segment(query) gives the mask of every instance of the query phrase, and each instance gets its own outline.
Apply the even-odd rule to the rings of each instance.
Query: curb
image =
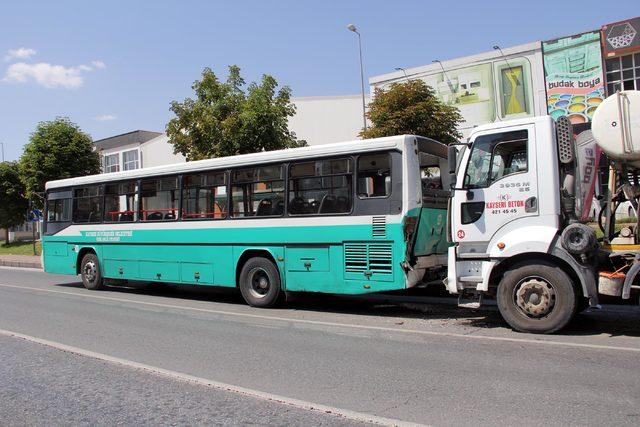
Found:
[[[18,261],[14,261],[4,260],[0,259],[0,266],[9,267],[27,268],[38,269],[42,270],[42,267],[39,262]]]

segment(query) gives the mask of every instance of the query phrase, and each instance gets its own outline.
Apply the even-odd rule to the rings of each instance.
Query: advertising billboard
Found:
[[[438,98],[446,104],[458,108],[463,118],[462,129],[468,129],[478,125],[492,122],[498,119],[507,119],[528,116],[533,114],[533,93],[530,61],[525,57],[512,57],[507,60],[504,59],[443,70],[443,72],[423,76],[422,79],[433,88]]]
[[[600,31],[596,31],[547,41],[542,43],[543,58],[548,113],[556,120],[562,116],[567,116],[573,124],[589,123],[597,106],[601,103],[605,96],[604,83],[600,45]]]
[[[604,53],[607,58],[640,50],[640,17],[635,18],[608,24],[602,27],[603,49]]]

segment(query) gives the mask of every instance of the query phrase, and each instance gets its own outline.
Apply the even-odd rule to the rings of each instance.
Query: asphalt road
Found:
[[[85,290],[76,278],[20,269],[0,268],[0,425],[99,424],[263,424],[292,425],[386,423],[404,422],[437,425],[638,425],[640,421],[640,376],[636,367],[640,352],[640,315],[636,307],[610,307],[578,316],[565,333],[548,337],[520,334],[508,330],[494,309],[469,311],[442,304],[426,304],[419,298],[343,298],[307,295],[278,309],[262,310],[245,306],[235,292],[209,288],[168,288]]]

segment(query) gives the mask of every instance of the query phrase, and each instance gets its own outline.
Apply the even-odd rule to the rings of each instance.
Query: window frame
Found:
[[[114,152],[116,153],[107,154],[103,154],[103,173],[113,173],[120,172],[121,167],[120,162],[120,152]],[[114,164],[107,166],[107,160],[105,160],[109,157],[114,157],[116,158],[116,162]],[[109,171],[107,169],[107,167],[115,167],[116,169],[117,170]]]
[[[530,164],[529,148],[530,136],[530,132],[528,128],[519,128],[521,129],[504,130],[497,132],[484,133],[476,136],[469,151],[465,173],[463,179],[462,188],[466,190],[473,190],[490,188],[495,183],[510,176],[527,173],[529,172]],[[469,171],[469,167],[471,164],[471,156],[473,155],[476,141],[481,137],[501,134],[505,134],[520,131],[526,131],[526,139],[524,139],[526,143],[527,168],[525,170],[504,175],[495,180],[491,180],[491,174],[493,167],[493,161],[496,148],[501,145],[517,141],[521,141],[523,139],[512,139],[505,141],[501,141],[495,144],[491,149],[491,154],[489,160],[489,167],[487,173],[487,181],[485,186],[479,186],[469,187],[469,184],[465,182]]]
[[[104,182],[99,182],[101,183],[97,183],[82,185],[75,186],[71,188],[72,196],[72,208],[71,223],[75,225],[99,224],[103,223],[104,207]],[[75,200],[77,199],[75,196],[75,190],[90,187],[94,187],[94,186],[99,188],[101,192],[98,196],[93,197],[100,197],[101,203],[101,211],[99,217],[99,221],[95,221],[77,222],[75,219],[75,211],[76,213],[75,204]],[[90,196],[86,198],[91,198]]]
[[[180,179],[181,183],[180,188],[180,220],[189,222],[196,221],[223,221],[231,218],[230,182],[231,178],[231,170],[227,169],[219,170],[221,169],[215,169],[213,170],[204,170],[181,174]],[[227,208],[226,216],[222,218],[185,218],[184,215],[186,211],[183,206],[185,189],[184,184],[186,180],[184,178],[188,176],[195,175],[219,174],[221,173],[225,175],[225,183]],[[200,188],[208,188],[206,187],[197,187]],[[286,203],[285,208],[286,210]]]
[[[173,222],[182,220],[181,210],[182,212],[182,178],[183,174],[169,174],[167,175],[162,175],[150,176],[137,179],[138,191],[138,220],[133,222],[146,223],[150,223]],[[159,220],[142,220],[142,181],[149,180],[157,180],[169,179],[172,178],[176,178],[178,195],[177,200],[178,202],[176,207],[177,213],[174,219],[167,219],[163,218]],[[171,191],[169,190],[160,190],[163,191]]]
[[[135,217],[137,219],[130,221],[105,221],[104,218],[106,214],[106,209],[103,213],[102,218],[102,223],[107,224],[113,224],[126,223],[124,224],[138,223],[140,218],[139,208],[140,206],[140,178],[135,178],[131,179],[123,179],[112,181],[102,183],[103,187],[103,211],[106,204],[106,195],[107,197],[106,188],[107,185],[119,185],[123,183],[130,182],[134,182],[136,186],[136,192],[131,194],[134,194],[137,199],[137,204]]]
[[[141,167],[140,156],[140,150],[136,148],[137,149],[125,150],[127,151],[122,151],[121,156],[122,154],[122,171],[127,171],[140,169]],[[134,152],[136,153],[135,160],[133,161],[129,161],[125,160],[125,155],[128,154],[132,153]],[[136,167],[135,168],[127,169],[126,164],[134,162]]]
[[[361,153],[355,156],[355,163],[356,161],[354,172],[355,177],[354,182],[354,193],[356,197],[360,200],[364,200],[387,199],[392,197],[393,191],[393,159],[391,155],[391,150],[387,150],[385,151],[376,151]],[[391,181],[391,188],[389,194],[384,196],[360,197],[357,190],[360,168],[359,162],[361,157],[371,155],[375,155],[377,154],[386,154],[388,158],[389,164],[389,177]]]
[[[310,217],[342,216],[348,216],[353,214],[355,207],[356,180],[355,161],[356,156],[352,155],[346,155],[342,156],[334,156],[313,158],[308,160],[298,160],[289,162],[286,174],[287,177],[286,182],[286,199],[285,208],[286,216],[291,218]],[[352,171],[351,174],[352,178],[351,187],[351,204],[349,212],[331,213],[293,214],[289,213],[289,186],[291,178],[290,169],[293,165],[321,161],[334,160],[338,160],[341,159],[348,159],[351,164]],[[343,176],[348,174],[336,174],[334,175],[328,175],[326,177]]]
[[[47,223],[71,223],[73,218],[73,197],[69,198],[64,198],[48,199],[49,193],[47,193],[47,197],[45,201],[44,220]],[[50,210],[49,207],[49,203],[53,201],[56,206],[59,202],[61,203],[67,200],[71,201],[70,202],[70,206],[69,219],[67,220],[49,220],[49,214]]]
[[[229,179],[228,180],[228,214],[227,218],[231,220],[257,219],[274,218],[283,218],[287,216],[288,206],[287,200],[288,194],[288,161],[279,161],[281,162],[261,163],[251,166],[240,166],[227,169]],[[232,191],[234,182],[233,179],[233,173],[239,170],[248,169],[254,169],[264,167],[275,166],[279,165],[282,169],[282,178],[277,180],[249,181],[241,182],[241,184],[254,184],[262,182],[272,182],[283,181],[283,198],[284,206],[282,214],[278,215],[258,216],[234,216],[233,195]]]

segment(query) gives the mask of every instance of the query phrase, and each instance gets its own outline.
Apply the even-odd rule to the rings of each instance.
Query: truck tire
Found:
[[[82,282],[85,288],[91,290],[101,290],[104,286],[104,280],[101,273],[98,257],[92,253],[86,253],[82,259],[80,271]]]
[[[504,274],[498,286],[497,297],[498,308],[505,321],[515,330],[522,332],[549,334],[558,331],[567,325],[575,315],[577,304],[577,296],[571,279],[560,267],[544,261],[539,261],[534,263],[523,263],[515,265]]]
[[[280,275],[275,265],[269,259],[262,257],[255,257],[249,259],[242,268],[239,278],[239,288],[244,299],[250,306],[266,308],[275,306],[279,301],[282,294]]]
[[[595,231],[590,227],[584,224],[578,223],[574,223],[564,229],[561,235],[561,241],[562,247],[566,249],[570,253],[574,255],[580,255],[588,252],[596,246],[597,239],[596,238]]]

